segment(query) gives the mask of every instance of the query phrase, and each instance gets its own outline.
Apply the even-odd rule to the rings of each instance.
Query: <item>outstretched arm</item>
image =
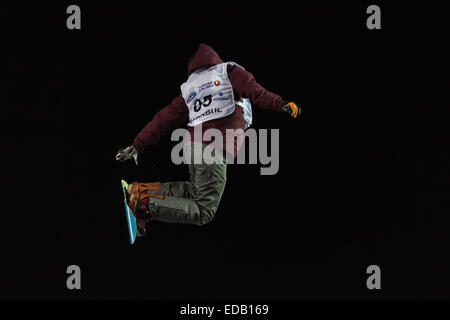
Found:
[[[180,93],[180,95],[173,99],[171,103],[159,111],[154,117],[139,133],[134,140],[133,145],[138,152],[140,152],[145,149],[145,147],[153,145],[157,143],[161,137],[169,133],[173,130],[187,123],[188,121],[188,109],[183,98]]]
[[[253,105],[263,109],[282,112],[288,112],[292,117],[296,118],[299,113],[298,107],[292,102],[289,103],[281,98],[280,96],[266,89],[258,83],[252,74],[238,66],[234,65],[230,65],[228,68],[228,75],[235,91],[239,97],[248,98]]]

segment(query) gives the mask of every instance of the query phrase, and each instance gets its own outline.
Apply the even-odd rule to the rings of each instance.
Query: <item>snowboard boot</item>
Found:
[[[136,220],[137,224],[137,237],[141,237],[145,235],[146,229],[146,223],[150,221],[150,214],[148,206],[149,202],[149,197],[155,197],[161,199],[163,198],[163,195],[157,195],[146,192],[149,190],[156,191],[154,190],[159,190],[161,186],[161,182],[147,183],[142,183],[134,182],[129,185],[127,192],[128,192],[129,198],[128,204]]]

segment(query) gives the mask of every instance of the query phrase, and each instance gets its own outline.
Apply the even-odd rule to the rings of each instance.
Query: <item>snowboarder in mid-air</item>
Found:
[[[252,119],[252,105],[264,109],[288,113],[293,118],[297,118],[301,112],[295,103],[286,101],[276,94],[270,92],[257,83],[253,75],[242,67],[232,62],[224,62],[210,46],[201,43],[188,64],[188,80],[181,85],[181,93],[168,105],[157,113],[135,138],[132,145],[117,151],[116,160],[122,161],[133,159],[137,162],[138,154],[148,146],[155,145],[163,135],[169,134],[173,130],[187,125],[191,139],[184,147],[193,150],[197,147],[204,149],[210,142],[201,136],[199,141],[195,141],[194,129],[198,126],[202,126],[202,132],[212,128],[219,130],[225,137],[227,129],[247,129]],[[189,181],[140,183],[134,182],[128,185],[127,192],[128,205],[132,212],[137,224],[137,236],[144,236],[146,224],[152,220],[173,223],[183,223],[203,225],[211,221],[214,217],[223,193],[226,181],[226,165],[225,156],[211,164],[195,161],[196,153],[190,152],[189,172],[190,176]],[[241,144],[237,140],[233,143],[216,146],[235,158]],[[218,112],[204,113],[205,106]]]

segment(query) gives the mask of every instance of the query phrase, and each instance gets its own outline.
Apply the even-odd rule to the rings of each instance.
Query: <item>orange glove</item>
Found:
[[[301,111],[301,110],[294,102],[290,102],[287,104],[282,106],[282,111],[285,112],[289,113],[290,117],[295,118],[296,118],[300,115]]]

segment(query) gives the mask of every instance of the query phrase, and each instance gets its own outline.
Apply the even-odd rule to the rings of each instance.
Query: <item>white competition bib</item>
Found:
[[[188,126],[195,126],[201,123],[215,119],[225,117],[233,113],[235,109],[235,105],[233,89],[228,77],[227,68],[228,63],[222,63],[206,69],[201,69],[192,73],[186,82],[181,85],[182,95],[189,110],[189,119]]]

